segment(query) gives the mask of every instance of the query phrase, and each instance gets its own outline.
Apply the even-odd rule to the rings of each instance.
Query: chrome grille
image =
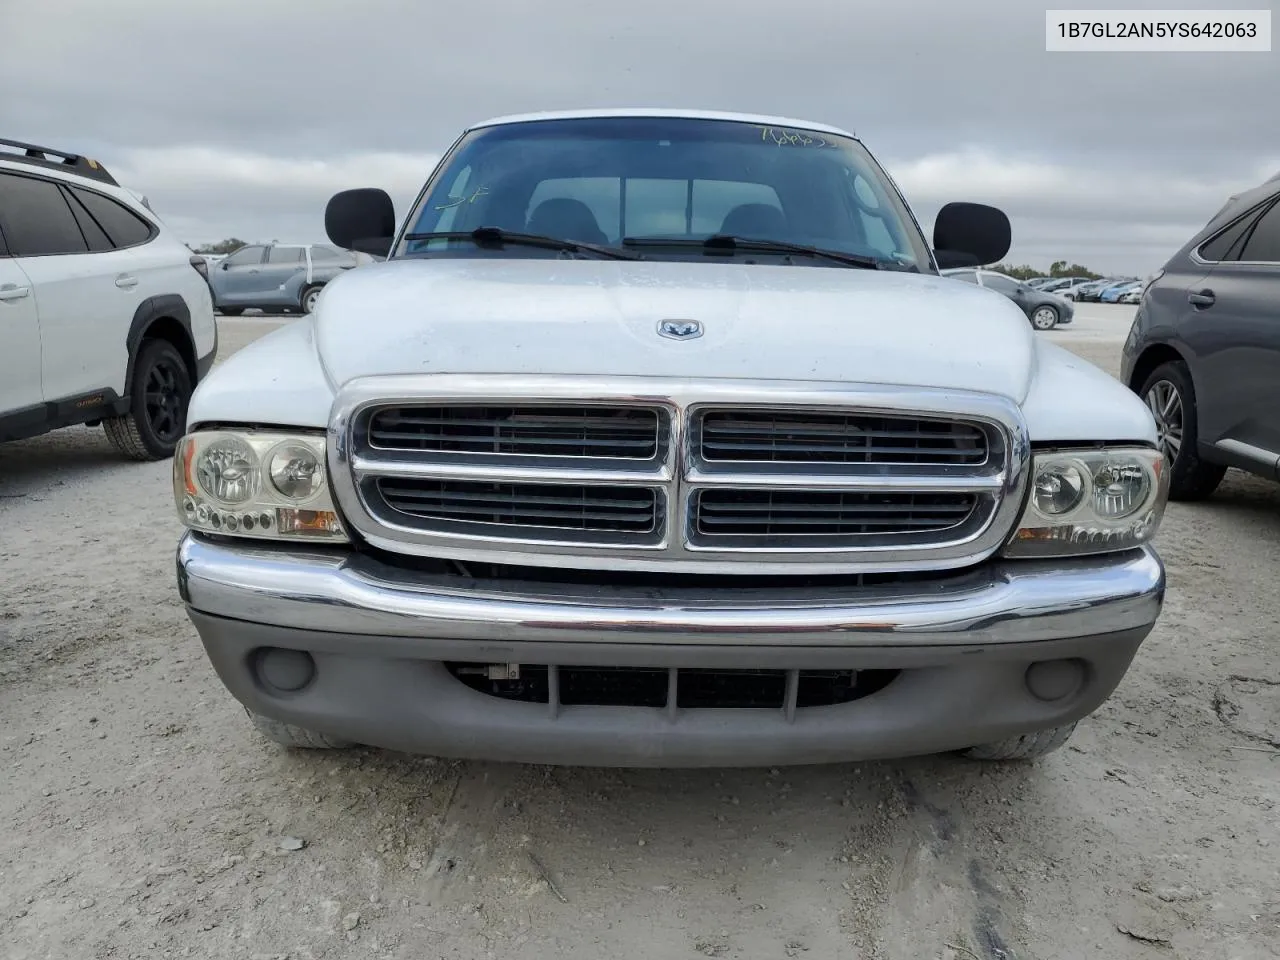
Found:
[[[652,459],[658,451],[659,414],[653,409],[567,406],[453,405],[425,406],[415,405],[379,409],[369,420],[369,445],[375,449],[442,453],[639,460]]]
[[[1030,450],[1019,408],[1002,398],[964,392],[770,381],[712,381],[544,376],[431,375],[376,378],[350,383],[339,393],[331,426],[330,471],[340,507],[356,534],[380,549],[431,557],[515,565],[761,575],[924,572],[966,567],[994,553],[1011,530],[1024,499]]]
[[[929,493],[863,492],[816,490],[750,490],[718,489],[698,491],[693,501],[693,526],[698,542],[708,543],[722,539],[750,540],[761,546],[779,537],[819,547],[863,542],[926,540],[962,527],[978,506],[978,497],[968,493]]]
[[[968,465],[985,463],[987,452],[985,433],[972,424],[933,420],[871,415],[765,411],[712,411],[702,417],[699,437],[701,457],[710,462],[862,463],[872,464]]]
[[[445,532],[473,527],[472,533],[488,528],[492,533],[536,537],[564,536],[573,532],[615,534],[622,538],[643,538],[656,533],[661,512],[657,492],[647,488],[586,485],[556,485],[403,478],[378,478],[372,481],[368,500],[378,513],[382,507],[419,529]]]

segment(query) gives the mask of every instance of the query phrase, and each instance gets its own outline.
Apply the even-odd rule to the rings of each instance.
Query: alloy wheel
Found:
[[[1034,312],[1032,319],[1033,326],[1039,330],[1046,330],[1051,329],[1056,325],[1057,319],[1057,313],[1050,307],[1041,307]]]
[[[1176,458],[1181,448],[1184,428],[1184,410],[1181,396],[1175,384],[1167,380],[1158,380],[1150,386],[1145,396],[1145,400],[1156,421],[1159,444],[1170,466]]]

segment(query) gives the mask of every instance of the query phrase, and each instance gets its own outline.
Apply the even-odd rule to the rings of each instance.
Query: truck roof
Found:
[[[735,121],[757,125],[799,129],[848,137],[857,139],[854,133],[833,126],[799,119],[731,112],[656,107],[652,108],[604,108],[569,110],[519,114],[493,118],[470,126],[468,130],[503,125],[550,120],[628,118],[668,118]]]

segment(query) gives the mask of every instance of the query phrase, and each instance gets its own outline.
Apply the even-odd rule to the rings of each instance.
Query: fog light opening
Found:
[[[294,693],[303,689],[313,681],[316,671],[315,663],[311,655],[303,651],[275,648],[267,648],[259,651],[256,660],[256,671],[259,681],[272,692]]]
[[[1049,702],[1063,700],[1077,693],[1084,685],[1087,675],[1087,668],[1083,661],[1075,659],[1036,662],[1029,666],[1025,675],[1025,682],[1028,689],[1038,700]]]

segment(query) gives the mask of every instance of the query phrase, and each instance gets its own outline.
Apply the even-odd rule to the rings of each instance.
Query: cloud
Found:
[[[370,152],[344,154],[328,158],[285,156],[194,145],[145,150],[126,147],[109,166],[118,181],[147,195],[156,212],[189,242],[213,241],[232,235],[247,239],[287,239],[301,242],[323,240],[323,210],[328,199],[336,192],[353,187],[376,186],[388,191],[403,215],[440,157],[436,153]]]
[[[1256,105],[1280,101],[1278,54],[1070,54],[1045,52],[1044,8],[1019,0],[963,5],[950,0],[904,0],[880,5],[811,0],[655,0],[624,6],[589,0],[488,0],[481,8],[406,0],[221,0],[217,5],[143,0],[0,0],[0,91],[0,134],[85,152],[120,168],[194,238],[232,234],[320,236],[324,200],[333,187],[392,180],[397,202],[412,196],[427,174],[409,159],[436,156],[469,123],[495,115],[561,108],[630,105],[723,109],[808,118],[855,130],[901,181],[918,213],[957,196],[1003,202],[1015,224],[1015,259],[1070,241],[1083,263],[1132,273],[1154,268],[1227,197],[1278,169],[1274,131]],[[1236,0],[1197,0],[1200,8],[1236,9]],[[1165,0],[1127,0],[1126,7],[1158,9]]]
[[[929,225],[943,203],[960,200],[989,203],[1008,213],[1013,229],[1012,260],[1042,265],[1063,258],[1106,269],[1151,270],[1170,255],[1207,222],[1233,193],[1258,185],[1280,169],[1280,157],[1238,163],[1211,176],[1190,176],[1178,170],[1144,167],[1116,170],[1085,163],[1074,165],[1044,157],[1003,155],[979,146],[935,154],[885,164],[921,220]]]
[[[973,145],[962,150],[931,154],[891,165],[893,176],[913,203],[938,204],[961,198],[999,205],[1011,214],[1114,219],[1145,217],[1158,222],[1185,222],[1189,212],[1204,210],[1206,220],[1232,193],[1261,183],[1280,168],[1280,154],[1268,159],[1247,161],[1209,177],[1192,177],[1178,171],[1151,166],[1118,170],[1079,163],[1071,165],[1043,157],[1017,157]]]
[[[307,195],[375,182],[390,190],[415,192],[438,159],[438,155],[382,152],[349,154],[328,159],[277,156],[196,146],[183,146],[154,150],[124,150],[120,167],[159,190],[188,188],[193,184],[205,184],[215,188],[234,188],[248,191],[267,190],[293,195]]]

